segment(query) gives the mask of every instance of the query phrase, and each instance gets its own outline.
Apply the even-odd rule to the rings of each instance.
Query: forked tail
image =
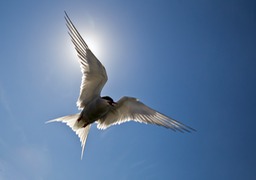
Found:
[[[78,127],[77,124],[77,119],[79,118],[79,114],[72,114],[74,115],[70,115],[62,117],[45,122],[47,123],[56,122],[60,122],[65,123],[77,134],[80,139],[82,150],[81,155],[81,159],[82,159],[84,151],[86,141],[90,128],[91,125],[90,124],[85,127]]]

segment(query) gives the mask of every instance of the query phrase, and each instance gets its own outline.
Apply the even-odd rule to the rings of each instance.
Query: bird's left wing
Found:
[[[79,109],[83,109],[92,99],[98,96],[100,96],[101,91],[103,87],[107,81],[108,78],[107,75],[105,68],[101,63],[95,56],[91,51],[74,25],[68,16],[66,12],[65,13],[65,19],[69,30],[69,34],[71,38],[76,50],[78,54],[81,70],[83,74],[82,81],[80,89],[80,95],[77,101],[77,105]]]
[[[147,106],[138,100],[138,99],[130,97],[122,97],[117,103],[116,107],[110,112],[108,114],[104,119],[100,119],[98,122],[98,126],[96,126],[100,129],[105,129],[110,126],[112,125],[119,124],[132,120],[143,123],[155,124],[161,126],[172,129],[172,130],[177,131],[175,130],[182,132],[186,131],[187,132],[194,131],[194,129],[182,123],[162,114]]]

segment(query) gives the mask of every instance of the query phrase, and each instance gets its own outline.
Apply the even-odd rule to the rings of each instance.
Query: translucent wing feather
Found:
[[[182,123],[162,114],[147,106],[138,100],[138,99],[130,97],[122,97],[117,103],[117,105],[115,109],[111,112],[104,118],[100,120],[99,119],[98,126],[96,126],[100,129],[105,129],[110,126],[112,125],[119,124],[132,120],[138,122],[145,123],[154,124],[168,128],[172,129],[172,130],[176,131],[176,130],[181,132],[188,131],[186,132],[194,131],[194,129],[190,127],[183,124]]]
[[[108,78],[107,75],[105,68],[101,63],[90,50],[80,34],[66,13],[65,19],[67,24],[66,24],[69,30],[69,34],[73,43],[78,54],[81,70],[83,75],[80,90],[80,95],[77,102],[77,105],[79,109],[83,109],[92,99],[98,96],[100,96],[101,91],[103,87],[107,81]]]

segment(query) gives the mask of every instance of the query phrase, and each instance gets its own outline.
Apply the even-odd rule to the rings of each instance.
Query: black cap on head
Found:
[[[102,99],[105,99],[111,102],[114,102],[112,98],[108,96],[103,96]]]

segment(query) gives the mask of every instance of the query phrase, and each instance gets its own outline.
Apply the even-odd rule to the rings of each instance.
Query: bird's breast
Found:
[[[96,100],[86,106],[81,113],[81,115],[82,119],[88,123],[92,123],[100,119],[106,115],[109,111],[110,109],[110,105],[103,100],[99,99]]]

